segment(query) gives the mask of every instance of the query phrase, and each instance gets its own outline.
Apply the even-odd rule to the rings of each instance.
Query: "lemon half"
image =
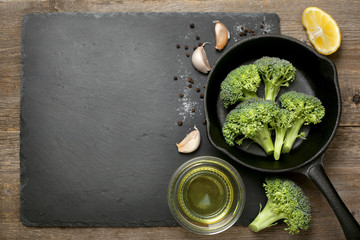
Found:
[[[303,11],[302,18],[302,23],[306,30],[309,40],[316,50],[320,53],[324,55],[329,55],[335,52],[340,47],[341,41],[341,35],[339,27],[336,21],[328,14],[319,8],[315,7],[308,7]]]

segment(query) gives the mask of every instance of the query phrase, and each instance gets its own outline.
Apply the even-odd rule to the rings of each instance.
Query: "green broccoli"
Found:
[[[249,226],[252,231],[257,232],[268,227],[275,225],[278,220],[284,219],[284,221],[288,226],[284,229],[289,231],[289,234],[296,234],[300,232],[300,230],[305,230],[309,229],[311,220],[311,205],[309,200],[300,187],[290,180],[272,177],[265,180],[264,186],[266,195],[268,199],[265,206]]]
[[[230,72],[221,84],[220,94],[220,98],[223,102],[225,109],[237,103],[245,100],[249,98],[257,97],[256,93],[259,86],[261,82],[261,79],[258,73],[256,65],[251,64],[247,65],[243,65]]]
[[[265,56],[255,61],[254,63],[257,67],[259,73],[264,83],[265,87],[265,100],[275,100],[279,92],[281,86],[289,86],[289,83],[295,79],[295,73],[296,69],[289,61],[282,59],[274,57],[269,57]]]
[[[299,134],[300,129],[304,125],[315,124],[320,123],[325,114],[325,109],[321,101],[317,98],[313,96],[303,93],[299,93],[294,91],[290,91],[285,93],[280,96],[280,102],[282,107],[290,111],[296,115],[293,126],[287,130],[282,150],[283,153],[287,153],[291,150],[294,143],[296,139],[300,136],[304,137],[304,133]]]
[[[279,109],[274,119],[270,124],[271,126],[275,131],[274,152],[274,157],[277,161],[280,157],[285,137],[287,130],[291,128],[294,124],[294,120],[295,120],[297,115],[287,109]]]
[[[273,154],[274,146],[271,138],[271,134],[268,128],[268,124],[272,121],[278,107],[278,105],[273,101],[268,101],[263,99],[255,98],[251,98],[241,103],[232,110],[227,114],[225,122],[222,128],[222,132],[226,142],[231,146],[234,146],[236,142],[236,144],[241,145],[244,139],[248,138],[252,140],[261,146],[268,155]],[[242,138],[238,137],[242,136]]]

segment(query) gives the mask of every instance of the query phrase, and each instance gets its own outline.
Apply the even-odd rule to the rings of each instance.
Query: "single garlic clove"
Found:
[[[217,20],[215,22],[214,20],[215,26],[215,30],[216,46],[215,48],[220,51],[222,51],[225,47],[226,46],[228,41],[230,38],[230,33],[226,27],[223,23]]]
[[[199,71],[205,74],[207,74],[211,69],[204,47],[208,42],[206,42],[200,46],[193,52],[192,57],[192,63],[195,68]]]
[[[198,129],[194,125],[194,130],[187,135],[180,143],[176,144],[176,145],[178,148],[178,152],[183,153],[190,153],[195,151],[199,147],[201,139],[200,133]]]

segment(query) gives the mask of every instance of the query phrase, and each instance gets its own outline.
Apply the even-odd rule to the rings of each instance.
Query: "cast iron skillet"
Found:
[[[304,174],[314,182],[325,196],[335,213],[348,239],[358,239],[360,235],[360,227],[337,193],[323,169],[323,159],[324,153],[333,138],[338,127],[341,111],[341,98],[338,83],[336,67],[329,59],[319,54],[310,47],[295,39],[280,35],[268,35],[252,37],[237,43],[223,53],[214,65],[209,77],[204,99],[208,138],[215,147],[226,154],[237,162],[245,166],[258,171],[270,173],[298,172]],[[281,156],[280,160],[275,161],[273,156],[266,156],[261,148],[254,144],[243,143],[241,147],[230,147],[224,140],[221,130],[227,112],[224,108],[219,98],[220,85],[222,81],[230,71],[243,64],[248,64],[264,56],[278,57],[290,61],[296,68],[296,78],[289,88],[282,88],[279,95],[287,91],[294,90],[316,96],[321,100],[326,110],[322,123],[316,125],[303,127],[306,134],[306,140],[297,140],[292,151]],[[257,95],[263,96],[261,85]]]

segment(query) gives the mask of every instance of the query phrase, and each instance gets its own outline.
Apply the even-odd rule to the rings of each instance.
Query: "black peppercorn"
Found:
[[[191,23],[190,26],[190,28],[194,28],[195,27],[194,23]]]
[[[173,78],[174,80],[178,80],[177,76],[174,76]]]
[[[196,40],[200,40],[200,36],[197,35],[196,38]]]
[[[204,94],[200,94],[200,97],[201,99],[204,98]]]
[[[200,88],[196,88],[196,92],[200,92]]]
[[[181,98],[185,97],[184,96],[184,94],[180,93],[179,96]]]
[[[176,47],[179,49],[180,48],[180,44],[176,44]]]
[[[178,121],[178,125],[181,126],[183,125],[183,122],[182,121]]]
[[[188,45],[185,45],[184,48],[186,51],[188,49]]]
[[[186,53],[186,57],[190,57],[190,53]]]

